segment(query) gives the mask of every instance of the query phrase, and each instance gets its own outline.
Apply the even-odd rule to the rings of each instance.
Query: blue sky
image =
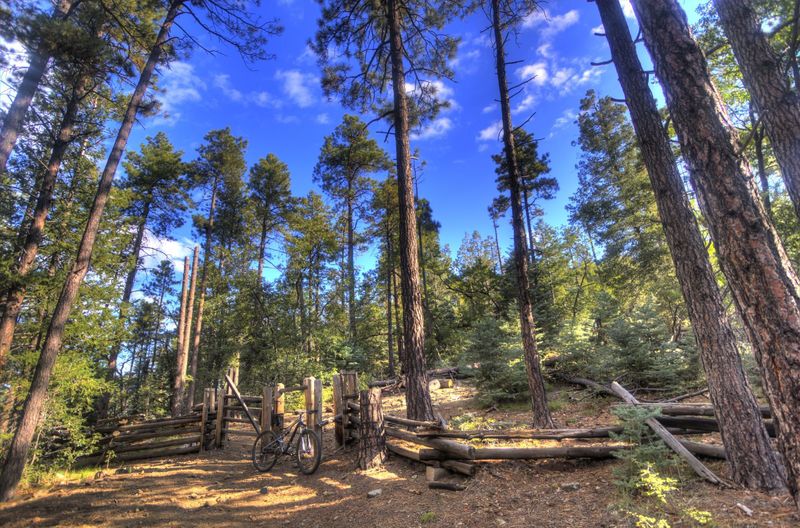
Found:
[[[324,98],[319,87],[319,68],[306,43],[314,34],[319,8],[315,0],[279,0],[263,4],[257,11],[265,18],[279,17],[286,31],[268,42],[275,60],[246,66],[235,51],[201,37],[204,42],[220,51],[212,55],[199,49],[161,73],[163,115],[143,120],[132,134],[128,149],[137,149],[146,136],[164,131],[189,160],[207,131],[227,126],[248,140],[247,160],[249,165],[271,152],[287,163],[291,171],[293,192],[299,196],[314,188],[312,173],[324,135],[329,134],[348,110]],[[428,199],[441,226],[441,240],[455,252],[465,234],[477,230],[487,236],[493,231],[486,210],[496,192],[491,154],[499,152],[499,111],[491,45],[485,28],[488,23],[482,11],[464,20],[453,21],[447,31],[462,38],[454,64],[455,80],[440,83],[440,96],[451,101],[451,108],[412,138],[412,148],[418,149],[426,164],[420,179],[420,195]],[[574,122],[581,97],[592,87],[602,95],[621,96],[612,66],[592,67],[589,62],[610,58],[605,40],[592,34],[601,29],[595,5],[586,1],[549,1],[545,11],[527,18],[516,39],[508,41],[508,61],[522,61],[508,69],[511,82],[537,75],[513,101],[515,122],[520,123],[536,112],[525,128],[540,140],[540,152],[549,152],[553,174],[561,184],[557,198],[544,204],[545,220],[553,225],[566,222],[565,206],[577,185],[575,166],[580,152],[572,144],[578,135]],[[175,260],[180,272],[182,256],[189,251],[191,231],[188,225],[175,233],[175,241],[150,241]],[[372,133],[391,155],[394,140],[385,141],[383,124],[375,124]],[[501,245],[507,249],[512,241],[507,221],[501,228]],[[691,21],[695,19],[696,0],[682,1]],[[369,266],[371,251],[360,257],[361,266]],[[633,17],[630,5],[623,1],[627,16]]]

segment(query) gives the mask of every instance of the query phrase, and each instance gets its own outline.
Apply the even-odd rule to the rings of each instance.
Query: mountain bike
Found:
[[[261,432],[254,442],[252,450],[252,461],[255,468],[260,472],[267,472],[275,465],[280,457],[284,455],[294,456],[301,472],[307,475],[313,474],[317,469],[321,461],[322,448],[320,436],[313,430],[308,428],[302,417],[307,411],[296,411],[297,419],[291,424],[277,434],[269,429]]]

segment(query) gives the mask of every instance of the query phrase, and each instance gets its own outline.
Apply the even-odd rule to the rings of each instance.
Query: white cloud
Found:
[[[257,106],[264,108],[274,108],[278,109],[283,107],[283,103],[280,99],[275,99],[268,91],[261,91],[259,92],[252,92],[249,94],[247,99]]]
[[[546,62],[537,62],[537,63],[526,65],[517,69],[516,72],[521,81],[533,78],[531,82],[539,86],[545,85],[549,78],[548,68]]]
[[[591,31],[593,35],[596,34],[602,34],[605,32],[603,24],[602,23],[599,25],[594,27]]]
[[[315,121],[319,124],[327,124],[330,122],[329,117],[327,113],[320,113],[315,117]]]
[[[493,102],[482,109],[482,113],[486,114],[491,113],[497,110],[497,104]]]
[[[185,238],[178,240],[158,237],[148,230],[145,234],[142,251],[143,265],[144,269],[152,269],[157,267],[162,260],[167,260],[171,261],[175,268],[176,273],[183,274],[183,269],[184,257],[190,257],[191,260],[195,243],[191,239]]]
[[[548,40],[579,21],[580,15],[578,10],[574,9],[560,15],[551,15],[548,10],[536,10],[524,19],[522,25],[525,28],[532,28],[540,26],[544,26],[540,33],[542,40]]]
[[[554,58],[555,54],[552,49],[552,45],[550,42],[546,42],[537,47],[537,53],[541,56],[545,58]]]
[[[206,84],[201,78],[194,74],[194,66],[185,62],[177,61],[170,64],[161,76],[160,81],[161,93],[158,97],[163,115],[156,119],[156,124],[164,124],[171,125],[176,123],[181,118],[181,112],[177,110],[178,106],[185,102],[196,102],[201,100],[200,92],[206,90]]]
[[[503,128],[502,121],[498,121],[485,128],[480,131],[477,139],[480,141],[498,141],[500,138],[500,134]]]
[[[214,75],[213,82],[214,86],[220,90],[229,100],[236,102],[240,102],[243,98],[242,92],[230,85],[230,76],[226,74]]]
[[[452,120],[447,117],[439,117],[422,127],[422,129],[411,134],[411,140],[422,140],[440,137],[446,134],[453,126]]]
[[[527,94],[520,103],[511,111],[516,114],[526,112],[530,110],[534,107],[536,101],[535,97],[531,94]]]
[[[290,115],[278,114],[275,120],[282,124],[294,124],[299,123],[299,119],[294,115]]]
[[[318,78],[312,74],[304,73],[298,70],[278,70],[274,77],[283,82],[283,90],[285,94],[301,108],[307,108],[315,103],[315,97],[312,92],[312,86],[318,82]]]
[[[576,120],[577,116],[574,110],[570,108],[564,111],[560,117],[555,120],[554,124],[554,128],[557,129],[563,128],[565,126],[572,123]]]
[[[463,44],[459,48],[459,49],[456,57],[449,62],[449,66],[458,73],[463,75],[478,72],[478,60],[480,59],[481,53],[480,49],[474,49],[463,52],[461,51],[464,46]]]
[[[416,84],[405,82],[405,88],[407,95],[418,97],[423,100],[430,101],[434,99],[448,105],[443,111],[459,110],[460,106],[454,98],[454,92],[452,88],[446,85],[440,80],[428,81],[430,80],[423,80]]]

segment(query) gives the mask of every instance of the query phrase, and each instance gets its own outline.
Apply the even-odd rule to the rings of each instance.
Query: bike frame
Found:
[[[297,433],[301,426],[305,427],[305,424],[303,420],[303,413],[301,413],[295,421],[288,427],[283,430],[277,440],[282,444],[281,449],[281,454],[286,454],[290,448]],[[290,437],[285,442],[284,440],[288,436]],[[288,435],[291,431],[291,436]]]

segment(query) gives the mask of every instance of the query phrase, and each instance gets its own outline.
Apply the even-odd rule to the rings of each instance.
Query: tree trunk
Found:
[[[67,103],[55,142],[45,171],[38,186],[38,194],[30,223],[13,272],[14,278],[8,289],[4,294],[5,308],[0,323],[0,372],[3,369],[12,344],[17,320],[22,308],[26,292],[26,281],[29,274],[34,268],[37,254],[43,237],[45,225],[52,203],[53,194],[59,170],[69,146],[74,138],[74,127],[81,102],[86,94],[87,79],[81,77],[77,82]]]
[[[348,197],[347,203],[347,261],[348,303],[349,329],[349,335],[351,347],[355,344],[356,334],[356,325],[355,302],[356,282],[354,256],[355,236],[353,222],[353,206],[352,199]],[[348,187],[352,186],[351,179],[348,179]],[[347,195],[350,196],[350,188]]]
[[[268,224],[266,214],[262,221],[261,231],[259,241],[257,268],[258,285],[261,290],[263,283],[263,272],[266,249],[266,244],[268,229]]]
[[[184,361],[183,378],[182,384],[184,385],[182,392],[183,402],[187,401],[185,388],[186,378],[186,369],[185,367],[188,362],[190,344],[192,336],[192,327],[197,281],[197,272],[199,261],[199,247],[196,245],[194,249],[192,263],[192,268],[187,306],[185,325],[185,333],[183,343],[183,347],[180,353]],[[184,408],[191,411],[191,405]],[[196,366],[193,368],[196,370]]]
[[[396,0],[389,0],[387,4],[394,105],[393,114],[395,133],[398,183],[400,259],[403,305],[404,367],[407,378],[406,387],[407,417],[419,420],[433,420],[434,416],[426,371],[424,317],[421,292],[413,185],[410,168],[409,113],[405,89],[405,73],[403,59],[403,46],[400,9]]]
[[[384,420],[381,403],[382,393],[379,387],[360,391],[360,409],[358,467],[363,470],[381,467],[387,458],[386,437],[384,427]]]
[[[176,416],[181,415],[184,401],[184,383],[187,364],[187,357],[183,354],[184,348],[184,341],[186,337],[187,320],[186,320],[190,271],[189,266],[189,259],[187,255],[184,260],[184,266],[181,295],[181,302],[180,306],[176,354],[176,365],[174,377],[172,398],[171,405],[171,412],[172,416]]]
[[[75,260],[68,275],[54,311],[23,409],[19,425],[12,440],[0,477],[0,501],[7,501],[12,498],[22,474],[46,396],[47,388],[63,338],[65,327],[80,286],[88,270],[102,214],[111,190],[113,178],[124,151],[139,108],[161,54],[162,48],[168,39],[171,27],[182,6],[182,0],[171,4],[126,110],[117,136],[102,174]]]
[[[754,8],[752,0],[714,0],[720,21],[740,69],[743,81],[763,121],[766,134],[769,139],[797,216],[800,217],[800,95],[792,89],[778,55],[761,29],[761,21]]]
[[[529,251],[529,258],[531,266],[535,267],[535,242],[533,233],[531,217],[530,213],[529,194],[527,187],[525,185],[524,181],[521,181],[523,205],[523,209],[525,213],[525,217],[527,229],[527,235]],[[536,276],[535,271],[534,274]]]
[[[638,57],[619,0],[596,0],[613,59],[639,141],[644,162],[647,168],[665,235],[687,307],[707,379],[710,393],[735,482],[747,488],[767,491],[785,489],[783,469],[774,454],[755,398],[748,384],[736,343],[736,337],[730,325],[698,225],[689,203],[667,134]]]
[[[777,234],[764,211],[752,173],[746,159],[738,151],[738,134],[729,119],[723,103],[712,81],[702,52],[692,36],[685,15],[676,0],[634,0],[634,7],[663,89],[700,206],[704,214],[733,298],[753,347],[773,413],[779,424],[779,444],[787,466],[789,487],[796,499],[800,477],[800,329],[800,284]]]
[[[500,5],[499,0],[492,0],[492,23],[496,56],[496,67],[502,114],[504,149],[507,163],[514,239],[514,254],[517,288],[517,300],[524,351],[524,355],[533,416],[533,426],[539,428],[550,428],[554,426],[548,407],[546,394],[535,337],[535,325],[529,288],[527,248],[521,197],[521,184],[514,143],[513,128],[506,76],[506,65],[503,32],[499,13]]]
[[[405,362],[403,330],[401,319],[401,315],[400,302],[401,294],[398,294],[397,274],[392,263],[391,276],[392,274],[393,299],[395,326],[395,331],[397,343],[398,358],[400,366],[400,372],[403,373],[405,372],[404,366]]]
[[[498,266],[497,268],[498,274],[502,274],[502,256],[500,247],[499,243],[498,228],[497,218],[492,215],[492,220],[494,232],[495,247],[497,256],[497,262]]]
[[[29,107],[32,102],[47,68],[48,63],[51,57],[51,53],[46,44],[41,43],[31,55],[30,62],[13,101],[7,111],[0,133],[0,173],[5,172],[10,155],[15,145]],[[55,20],[63,20],[68,17],[73,7],[79,4],[80,0],[76,1],[74,5],[70,0],[63,0],[57,3],[51,18]]]
[[[396,373],[394,358],[394,344],[392,312],[392,285],[393,263],[393,256],[391,240],[391,233],[387,220],[386,225],[386,300],[387,326],[388,371],[389,377],[395,377]]]
[[[205,241],[203,263],[199,287],[199,297],[197,311],[197,317],[195,322],[193,344],[191,353],[190,370],[191,380],[189,384],[188,391],[186,398],[186,409],[192,409],[194,402],[194,396],[199,358],[205,301],[208,267],[212,257],[212,234],[214,226],[214,216],[216,208],[219,180],[219,175],[216,173],[212,185],[211,200],[209,210],[209,214],[205,228]]]

